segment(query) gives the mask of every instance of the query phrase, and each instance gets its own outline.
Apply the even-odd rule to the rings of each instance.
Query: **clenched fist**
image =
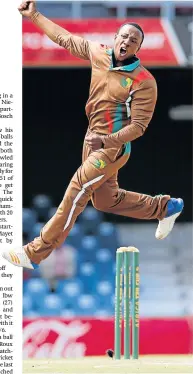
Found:
[[[19,12],[24,16],[27,17],[31,17],[32,15],[36,10],[36,4],[35,6],[36,1],[32,0],[33,1],[26,1],[24,0],[18,8]]]
[[[92,151],[95,151],[101,148],[102,148],[103,144],[102,140],[100,136],[101,135],[93,134],[95,133],[88,135],[85,139],[87,144],[88,144]]]

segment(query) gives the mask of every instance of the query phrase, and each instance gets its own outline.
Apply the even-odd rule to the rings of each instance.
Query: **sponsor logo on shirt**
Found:
[[[106,162],[100,159],[99,159],[97,160],[96,160],[94,164],[96,168],[101,169],[102,169],[106,166]]]
[[[128,77],[129,78],[124,78],[124,76],[121,80],[121,86],[125,88],[131,87],[131,86],[133,82],[133,80],[132,79]]]

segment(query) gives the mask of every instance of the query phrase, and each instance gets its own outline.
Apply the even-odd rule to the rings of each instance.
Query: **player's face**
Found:
[[[137,53],[140,48],[142,40],[142,35],[141,31],[136,28],[135,26],[131,25],[124,25],[119,31],[119,33],[115,35],[114,46],[114,51],[115,57],[117,61],[123,61],[131,57]]]

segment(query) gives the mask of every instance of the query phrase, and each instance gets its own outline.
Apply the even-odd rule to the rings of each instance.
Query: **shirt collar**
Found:
[[[134,56],[129,59],[126,60],[126,64],[122,66],[116,67],[115,64],[115,58],[113,49],[108,49],[107,52],[108,55],[112,57],[111,58],[110,70],[114,70],[127,71],[129,72],[135,70],[140,64],[140,59],[138,57]]]

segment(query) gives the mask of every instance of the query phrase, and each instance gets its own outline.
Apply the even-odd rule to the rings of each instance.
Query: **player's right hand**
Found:
[[[26,17],[31,17],[32,15],[36,10],[36,1],[32,0],[33,1],[27,1],[23,0],[21,4],[18,8],[18,9],[20,13],[21,14]]]

